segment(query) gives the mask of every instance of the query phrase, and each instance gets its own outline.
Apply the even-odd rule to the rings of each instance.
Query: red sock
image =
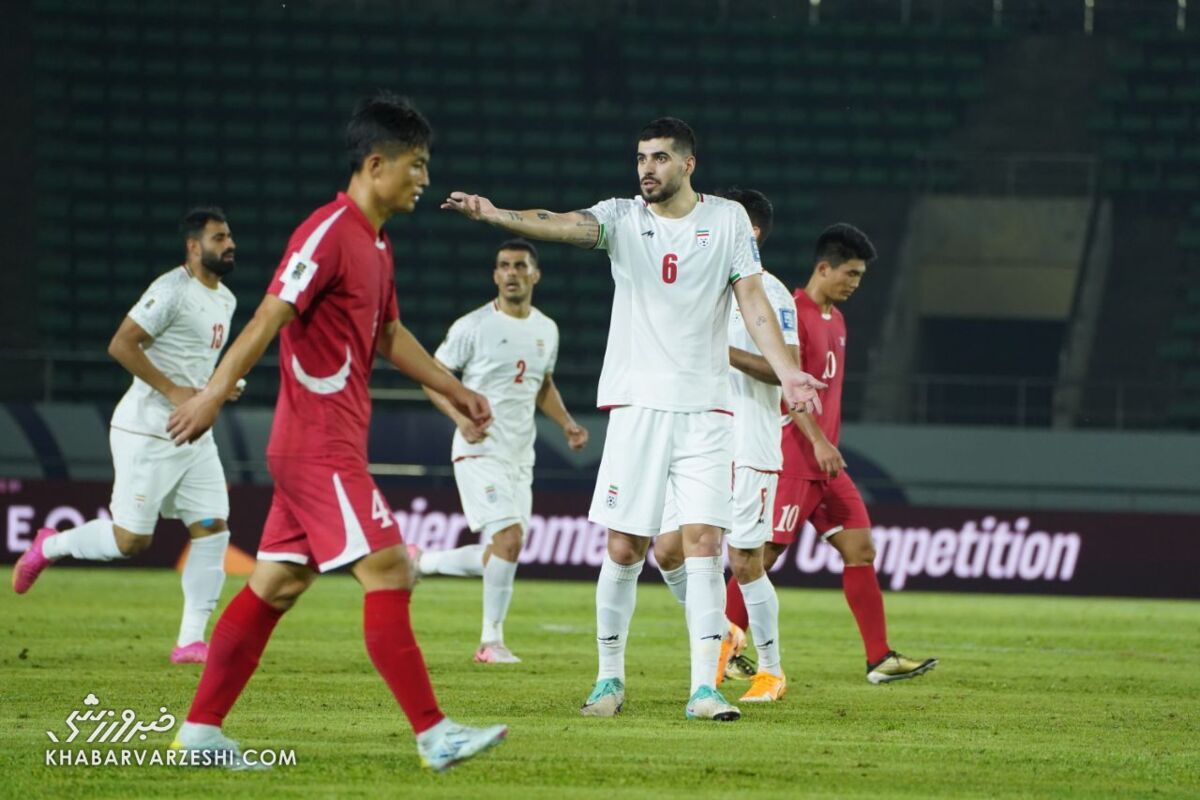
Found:
[[[728,581],[727,586],[726,608],[725,613],[727,618],[736,625],[744,630],[749,629],[749,620],[748,613],[740,587],[735,578],[731,576]]]
[[[438,706],[423,658],[412,629],[409,615],[411,594],[410,590],[377,590],[366,593],[364,599],[364,633],[367,650],[374,665],[389,687],[409,720],[414,732],[418,734],[432,727],[444,718]]]
[[[269,605],[246,586],[234,598],[221,615],[213,630],[207,660],[188,717],[187,722],[220,726],[257,667],[261,656],[276,625],[283,613]]]
[[[883,659],[890,650],[887,640],[886,623],[883,600],[874,565],[846,567],[843,572],[843,587],[845,596],[858,625],[865,647],[868,664],[873,664]]]

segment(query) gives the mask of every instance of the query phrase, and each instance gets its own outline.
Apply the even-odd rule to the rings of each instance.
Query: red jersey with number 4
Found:
[[[794,292],[798,317],[798,328],[802,369],[828,385],[819,395],[824,412],[816,416],[819,426],[832,445],[838,445],[840,435],[841,405],[847,331],[843,316],[836,307],[831,307],[828,315],[823,314],[820,308],[801,288]],[[796,425],[789,423],[784,426],[782,438],[783,462],[782,475],[822,481],[828,477],[819,467],[814,455],[813,446]]]
[[[280,388],[267,455],[361,466],[366,466],[368,428],[371,410],[368,384],[372,371],[377,342],[384,325],[398,318],[392,248],[385,234],[377,237],[372,225],[351,199],[341,192],[334,201],[318,209],[294,231],[268,292],[295,306],[297,316],[280,333]]]

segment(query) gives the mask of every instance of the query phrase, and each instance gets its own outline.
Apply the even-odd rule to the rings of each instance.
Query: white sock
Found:
[[[758,670],[782,677],[779,637],[779,604],[776,590],[765,573],[762,577],[746,584],[739,584],[748,613],[751,632],[758,656]]]
[[[483,620],[481,642],[496,643],[503,643],[503,623],[506,617],[512,596],[517,564],[501,559],[493,552],[483,570]]]
[[[659,568],[663,579],[679,604],[686,607],[687,585],[687,572],[686,565],[682,565],[677,568],[672,570],[666,570]]]
[[[442,551],[421,551],[419,567],[421,576],[438,575],[465,577],[479,577],[484,575],[483,553],[486,547],[480,543]]]
[[[229,531],[198,538],[192,539],[187,560],[184,567],[181,581],[184,598],[184,608],[177,643],[178,647],[205,639],[205,630],[209,619],[217,604],[225,578],[224,559],[230,536]]]
[[[618,564],[606,553],[597,583],[596,598],[597,637],[599,661],[597,681],[609,678],[617,678],[625,682],[625,650],[630,623],[635,609],[637,580],[644,565],[644,560],[628,566]]]
[[[703,685],[714,686],[722,639],[729,627],[724,612],[725,593],[721,557],[689,557],[684,560],[687,575],[686,614],[691,644],[691,694]]]
[[[47,558],[56,559],[69,555],[77,559],[96,561],[107,561],[127,558],[119,550],[115,537],[112,520],[94,519],[80,526],[47,538],[43,544],[43,551]]]

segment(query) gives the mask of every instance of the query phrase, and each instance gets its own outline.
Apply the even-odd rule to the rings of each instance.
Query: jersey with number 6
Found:
[[[192,276],[186,267],[180,266],[155,279],[127,315],[153,338],[143,349],[152,364],[177,385],[199,389],[208,382],[227,339],[236,303],[235,295],[222,283],[212,290]],[[169,400],[139,378],[134,377],[132,384],[115,408],[112,419],[113,428],[167,439],[167,423],[173,407]]]
[[[732,303],[732,285],[741,278],[761,272],[760,259],[747,214],[741,204],[709,195],[699,195],[699,201],[688,215],[674,220],[656,215],[642,198],[605,200],[589,209],[602,226],[597,248],[608,250],[615,287],[608,339],[598,392],[599,408],[629,405],[664,411],[695,412],[730,409],[729,396],[727,327]]]
[[[838,446],[840,434],[841,409],[847,330],[843,316],[836,307],[831,307],[828,315],[823,314],[820,307],[800,288],[794,294],[798,314],[801,362],[802,369],[828,385],[820,394],[823,410],[816,418],[821,429],[831,444]],[[783,475],[822,481],[828,477],[820,468],[814,456],[813,446],[796,425],[786,425],[782,441],[784,458]]]
[[[558,349],[558,328],[553,320],[535,308],[523,319],[505,314],[494,300],[455,321],[435,354],[436,359],[457,373],[461,371],[463,385],[486,396],[492,408],[493,420],[486,438],[475,444],[468,443],[459,431],[455,432],[452,450],[453,460],[483,455],[494,456],[519,466],[532,466],[534,462],[535,414],[537,396],[547,376],[553,373]]]
[[[747,467],[766,472],[778,472],[783,466],[779,431],[780,426],[782,391],[779,385],[765,383],[731,366],[729,373],[734,415],[734,464],[738,467]],[[794,346],[798,344],[796,303],[786,287],[778,278],[764,271],[762,277],[765,292],[778,320],[785,344]],[[747,330],[739,308],[735,305],[729,321],[729,345],[760,356],[760,351]]]

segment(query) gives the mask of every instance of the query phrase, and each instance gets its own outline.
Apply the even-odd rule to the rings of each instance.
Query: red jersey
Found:
[[[341,192],[334,201],[318,209],[295,230],[268,291],[294,306],[298,316],[281,330],[280,341],[280,388],[267,454],[271,456],[308,459],[365,467],[371,405],[368,389],[378,338],[385,325],[398,318],[392,248],[385,234],[377,238],[373,227],[353,201]]]
[[[802,369],[827,384],[828,388],[819,393],[824,412],[816,416],[819,426],[831,444],[838,445],[840,435],[841,405],[847,331],[843,316],[836,307],[831,307],[829,315],[824,315],[819,306],[800,288],[794,294],[797,308],[801,363]],[[782,438],[783,463],[782,474],[812,480],[821,480],[829,478],[820,468],[815,458],[812,445],[797,425],[789,424],[784,427]]]

